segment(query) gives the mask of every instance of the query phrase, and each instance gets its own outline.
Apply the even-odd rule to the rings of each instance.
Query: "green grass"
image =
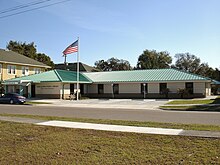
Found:
[[[220,112],[220,105],[212,106],[197,105],[191,106],[177,105],[173,106],[175,105],[171,106],[173,105],[169,106],[165,105],[164,106],[160,106],[159,108],[165,110],[175,110],[190,111],[200,111],[215,112]]]
[[[217,99],[203,100],[196,100],[198,99],[192,100],[177,100],[169,102],[165,105],[159,107],[162,109],[167,110],[174,110],[191,111],[207,111],[220,112],[220,97],[215,98]],[[187,106],[186,104],[192,104]],[[194,104],[199,104],[197,105],[192,105]]]
[[[1,164],[85,164],[90,165],[99,164],[220,164],[220,139],[177,136],[154,135],[130,133],[113,132],[62,128],[56,127],[36,126],[36,125],[5,122],[0,122],[0,160]]]
[[[28,101],[23,104],[29,105],[40,104],[51,104],[53,103],[45,102],[34,102]]]
[[[175,100],[173,101],[166,103],[168,104],[211,104],[216,100]]]
[[[211,99],[203,100],[205,99],[201,100],[197,99],[189,100],[177,100],[171,101],[167,103],[168,105],[171,104],[177,104],[175,105],[182,104],[220,104],[220,96],[215,99]]]
[[[220,131],[220,126],[212,125],[191,124],[186,124],[168,123],[150,122],[129,121],[121,120],[112,120],[96,119],[78,118],[70,118],[62,117],[44,116],[30,115],[12,114],[0,114],[0,116],[20,117],[44,120],[55,120],[68,121],[79,122],[96,123],[105,124],[124,125],[132,126],[149,127],[170,128],[178,129],[191,130],[210,131]]]

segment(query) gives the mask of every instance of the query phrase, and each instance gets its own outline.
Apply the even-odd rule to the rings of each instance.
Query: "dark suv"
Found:
[[[26,102],[26,98],[20,95],[21,94],[13,93],[8,93],[6,94],[1,97],[0,98],[0,103],[4,103],[17,104],[24,104]]]

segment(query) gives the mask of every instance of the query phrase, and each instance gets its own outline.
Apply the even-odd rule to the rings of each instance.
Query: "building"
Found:
[[[194,74],[189,73],[181,71],[174,69],[151,69],[147,70],[141,70],[119,71],[97,72],[90,72],[80,73],[80,93],[84,96],[94,98],[182,98],[178,92],[179,89],[187,89],[189,94],[185,96],[185,98],[204,97],[211,95],[211,86],[210,88],[211,79]],[[76,92],[76,87],[77,79],[76,72],[71,71],[59,70],[51,70],[40,74],[17,78],[5,81],[5,86],[6,84],[8,92],[12,87],[21,89],[25,86],[28,87],[28,93],[31,97],[46,98],[60,98],[67,99],[71,94]]]
[[[10,79],[36,74],[43,72],[51,67],[46,65],[42,63],[32,59],[25,56],[12,51],[8,51],[6,50],[0,49],[0,81],[4,81]],[[21,90],[20,88],[9,86],[8,88],[12,87],[12,89],[8,89],[9,91],[18,92]],[[26,88],[23,89],[24,90],[23,93],[27,93],[26,90]]]
[[[60,64],[55,64],[55,69],[63,70],[76,71],[77,71],[77,63],[67,63],[67,65],[66,65],[62,63]],[[99,72],[100,70],[93,67],[80,62],[79,63],[79,71],[82,72]]]
[[[220,95],[220,82],[216,80],[212,80],[211,85],[212,93],[215,95]]]

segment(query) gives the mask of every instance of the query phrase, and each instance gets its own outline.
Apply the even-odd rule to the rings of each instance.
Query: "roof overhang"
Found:
[[[12,81],[4,81],[3,84],[6,85],[19,85],[23,84],[24,85],[29,84],[33,81],[29,80],[16,80]]]
[[[52,67],[45,65],[28,64],[20,63],[19,63],[7,61],[0,61],[0,63],[9,64],[19,65],[28,66],[37,67],[44,68],[48,68],[48,69]]]
[[[201,82],[205,83],[203,82],[209,83],[212,81],[210,80],[162,80],[160,81],[94,81],[93,84],[101,84],[99,83],[107,84],[122,83],[170,83],[185,82]]]
[[[92,82],[83,81],[79,81],[80,84],[92,84]],[[77,83],[77,81],[62,81],[62,83]]]
[[[220,81],[214,80],[212,80],[211,84],[214,85],[220,85]]]

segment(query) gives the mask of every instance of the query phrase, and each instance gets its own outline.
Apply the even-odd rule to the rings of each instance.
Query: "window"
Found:
[[[39,68],[34,68],[34,70],[35,74],[39,74],[41,71],[41,69]]]
[[[167,83],[160,83],[160,89],[159,89],[161,94],[162,94],[166,91],[167,87]]]
[[[142,83],[141,86],[141,93],[144,94],[144,90],[145,90],[145,94],[149,93],[148,92],[148,84],[146,83]]]
[[[22,67],[22,75],[29,75],[29,68],[27,67]]]
[[[2,64],[0,64],[0,75],[2,72]]]
[[[102,84],[98,84],[98,94],[104,94],[104,85]]]
[[[119,84],[113,84],[113,94],[119,94]]]
[[[186,84],[185,82],[185,87],[189,93],[189,94],[193,94],[193,82],[187,82]]]
[[[16,67],[13,65],[9,65],[7,66],[8,72],[8,74],[15,74],[16,70]]]

